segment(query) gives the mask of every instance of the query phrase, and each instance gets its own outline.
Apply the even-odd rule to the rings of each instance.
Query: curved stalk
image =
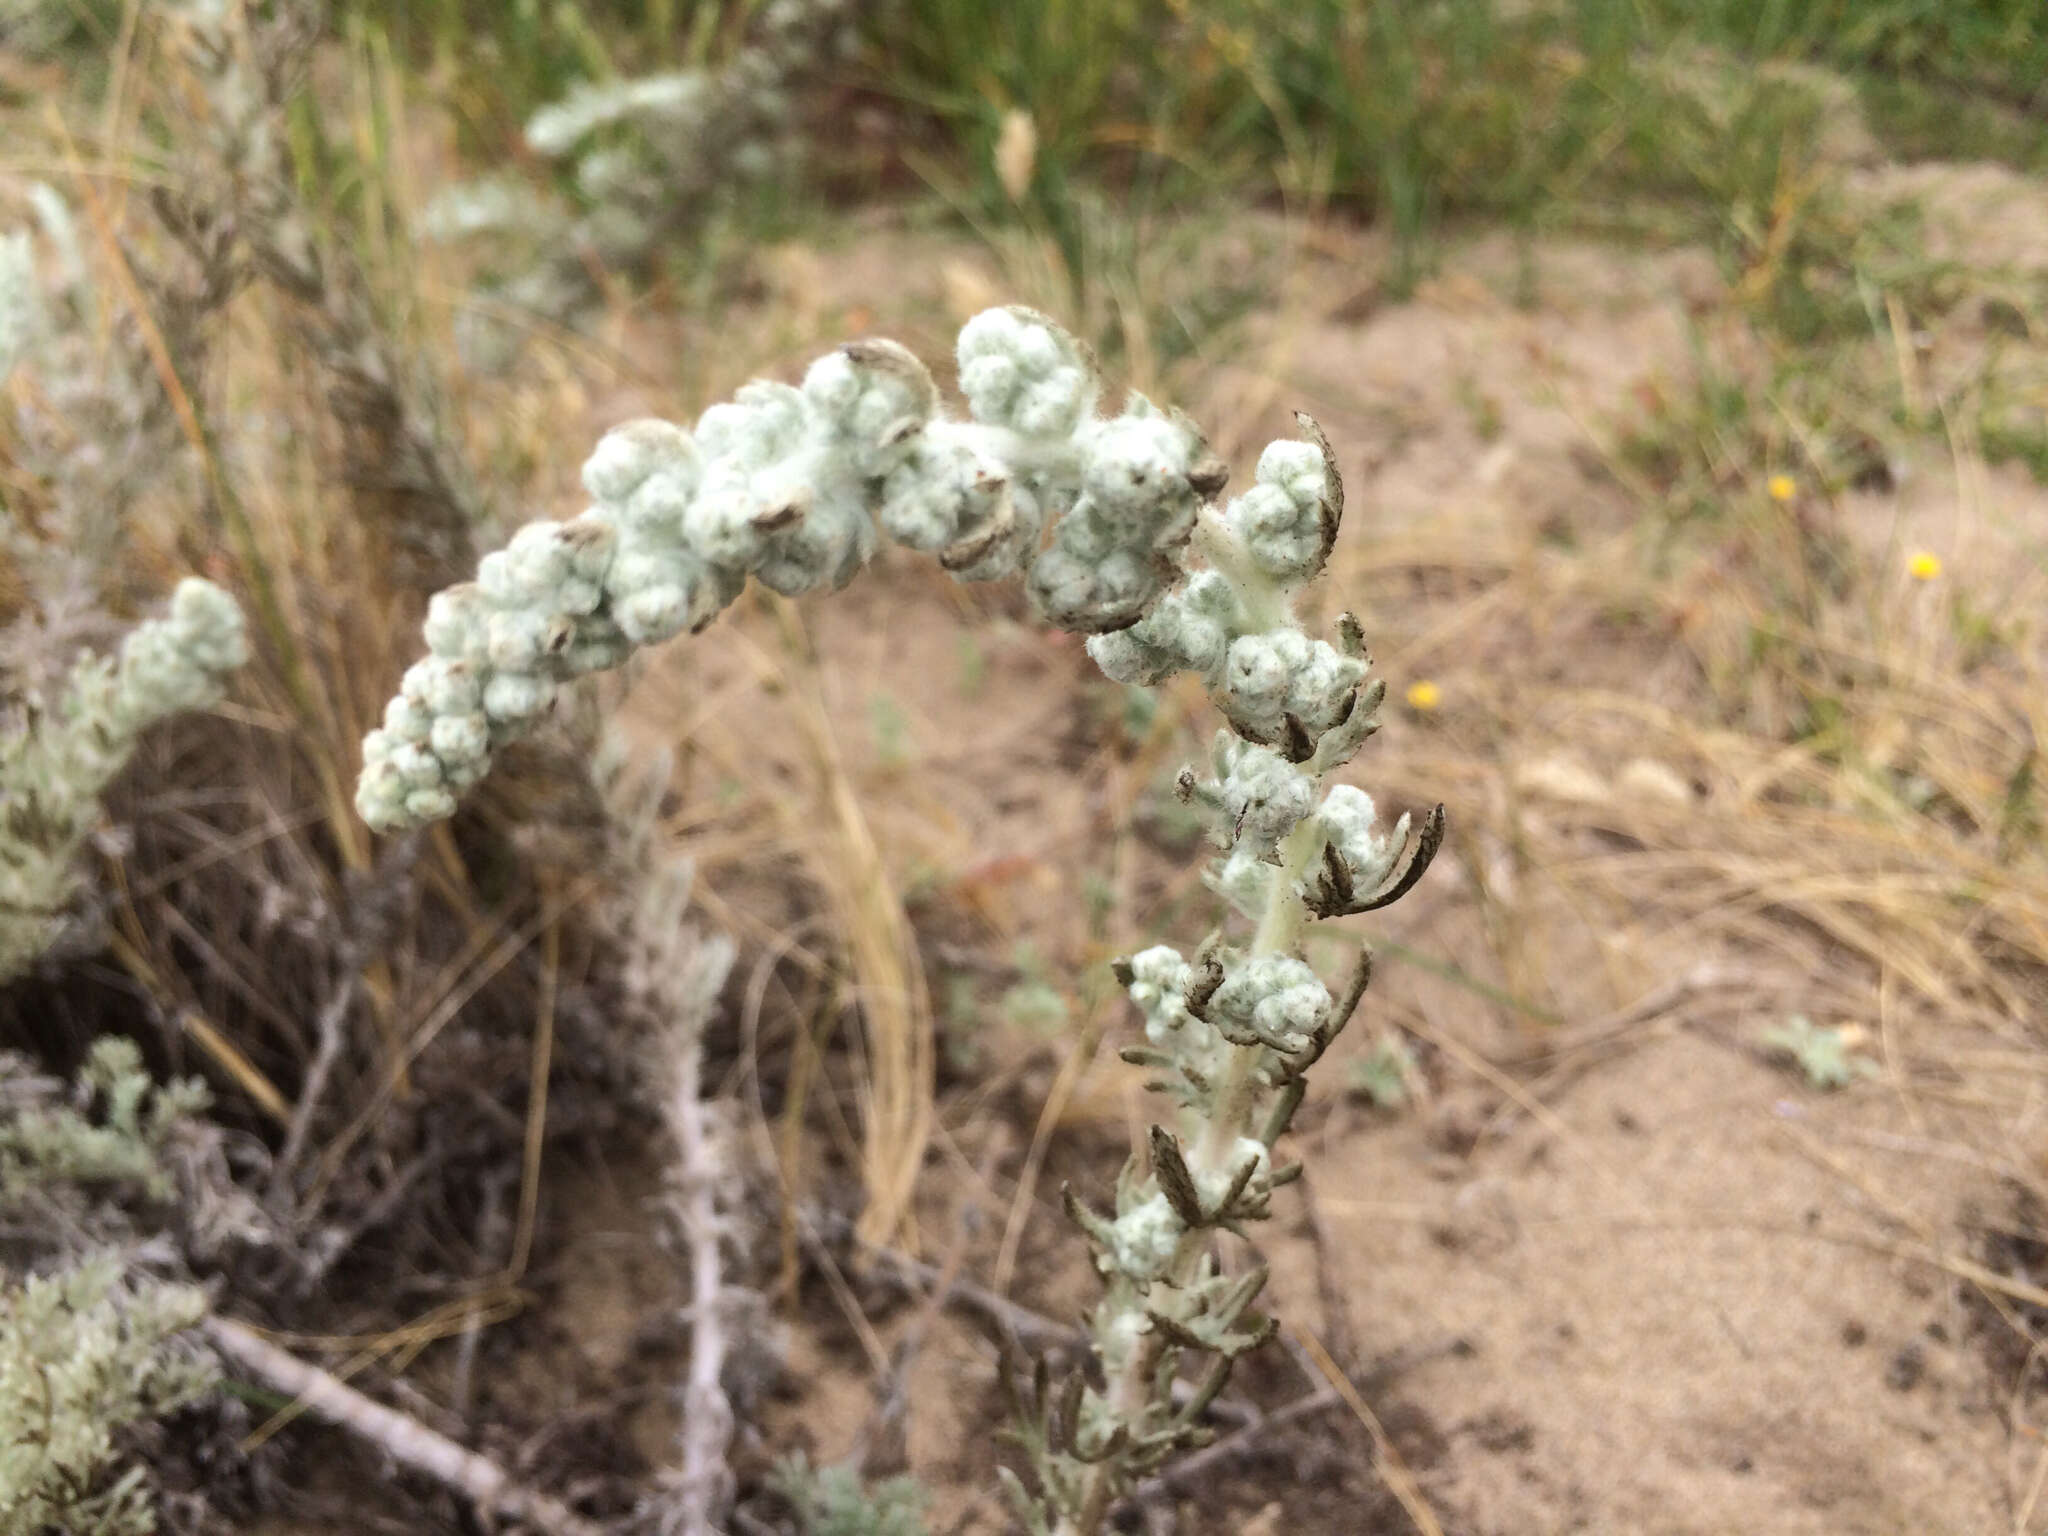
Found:
[[[1188,1154],[1188,1167],[1198,1180],[1229,1174],[1228,1158],[1240,1138],[1253,1133],[1252,1111],[1262,1048],[1229,1047],[1223,1075],[1217,1086],[1217,1110]],[[1312,820],[1299,824],[1282,846],[1282,858],[1252,942],[1252,956],[1292,952],[1310,915],[1299,893],[1299,883],[1322,855],[1324,835]],[[1106,1399],[1117,1422],[1136,1422],[1147,1406],[1166,1340],[1156,1329],[1148,1333],[1126,1366],[1107,1383]],[[1079,1511],[1054,1527],[1055,1536],[1096,1536],[1114,1500],[1119,1471],[1112,1459],[1090,1467]],[[1209,1244],[1203,1229],[1191,1229],[1180,1238],[1165,1282],[1167,1297],[1132,1299],[1139,1306],[1152,1299],[1156,1310],[1172,1315],[1171,1299],[1192,1281]],[[1131,1285],[1120,1277],[1115,1285]]]

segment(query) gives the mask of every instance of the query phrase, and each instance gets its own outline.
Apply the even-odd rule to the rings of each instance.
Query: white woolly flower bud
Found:
[[[644,643],[636,637],[629,637],[621,625],[612,618],[600,613],[580,620],[576,625],[572,640],[555,658],[557,668],[564,677],[578,677],[597,671],[612,669],[622,664],[637,643]]]
[[[740,572],[707,565],[683,544],[651,540],[637,544],[617,559],[607,577],[606,590],[620,638],[615,647],[621,659],[632,644],[653,644],[688,629],[700,628],[736,597],[744,577]]]
[[[563,614],[548,614],[528,608],[504,611],[493,616],[489,623],[487,655],[492,666],[502,672],[531,672],[543,670],[555,655],[567,647],[573,638],[575,625],[572,620]]]
[[[754,573],[763,584],[782,594],[792,596],[826,585],[836,590],[847,584],[871,555],[874,541],[873,523],[862,503],[850,495],[821,492],[806,499],[792,499],[786,504],[802,506],[802,515],[788,530],[769,538]]]
[[[1097,424],[1083,435],[1083,492],[1106,513],[1117,519],[1123,542],[1156,539],[1163,523],[1180,514],[1191,514],[1196,498],[1186,477],[1203,450],[1202,438],[1186,421],[1159,412],[1141,397],[1134,397],[1131,408],[1116,418]]]
[[[1090,637],[1086,648],[1105,673],[1115,681],[1144,686],[1153,686],[1179,670],[1200,672],[1212,688],[1220,682],[1228,647],[1243,623],[1242,604],[1229,580],[1216,571],[1201,571],[1153,605],[1136,624],[1127,629]]]
[[[1263,1044],[1284,1052],[1300,1049],[1327,1015],[1333,1001],[1321,981],[1306,963],[1289,955],[1266,954],[1249,956],[1230,971],[1210,1002],[1209,1017],[1226,1038],[1239,1045]]]
[[[1191,968],[1176,949],[1163,945],[1151,947],[1131,957],[1130,964],[1131,981],[1127,989],[1128,995],[1144,1017],[1147,1037],[1156,1045],[1162,1045],[1191,1020],[1184,1006],[1185,992],[1191,976]]]
[[[1090,632],[1113,630],[1127,623],[1156,593],[1163,579],[1156,556],[1126,548],[1115,549],[1099,558],[1074,554],[1056,534],[1056,542],[1034,560],[1029,577],[1030,595],[1044,613],[1061,627]],[[1062,530],[1079,521],[1084,531],[1092,525],[1084,500],[1058,524]]]
[[[1251,1136],[1239,1136],[1233,1142],[1230,1150],[1217,1168],[1198,1177],[1196,1181],[1197,1192],[1205,1208],[1212,1210],[1220,1206],[1229,1195],[1241,1171],[1249,1163],[1254,1171],[1241,1189],[1241,1195],[1255,1200],[1271,1192],[1271,1153],[1264,1143]]]
[[[1290,714],[1313,736],[1330,727],[1348,710],[1351,694],[1367,673],[1366,662],[1342,655],[1324,642],[1312,640],[1296,630],[1286,629],[1239,637],[1229,646],[1223,680],[1225,709],[1234,722],[1265,740],[1279,740]]]
[[[1157,595],[1174,570],[1168,554],[1187,542],[1200,498],[1188,479],[1202,447],[1200,436],[1184,420],[1164,414],[1135,394],[1123,416],[1085,428],[1077,437],[1082,457],[1082,494],[1055,527],[1053,545],[1033,564],[1031,593],[1049,617],[1067,628],[1112,632],[1127,626]]]
[[[383,717],[382,732],[394,742],[423,743],[428,739],[435,716],[431,708],[415,698],[402,694],[388,701]]]
[[[493,677],[485,687],[483,701],[485,713],[495,722],[516,725],[532,720],[552,703],[556,693],[555,685],[529,673],[505,672]]]
[[[720,459],[708,467],[704,481],[688,512],[687,536],[691,547],[714,566],[743,571],[757,563],[766,544],[766,531],[756,522],[761,509],[748,470],[736,460]]]
[[[976,421],[1007,427],[1031,438],[1057,438],[1071,435],[1093,406],[1096,390],[1092,372],[1073,339],[1046,318],[1027,309],[1015,307],[984,312],[972,318],[960,333],[957,352],[961,387]]]
[[[910,352],[894,343],[879,340],[853,344],[816,361],[806,373],[802,391],[814,403],[832,435],[835,448],[863,480],[883,474],[906,455],[909,439],[935,414],[938,393],[928,371]]]
[[[1309,815],[1314,805],[1314,779],[1269,748],[1242,743],[1225,735],[1218,743],[1219,782],[1215,788],[1235,845],[1257,856],[1269,855],[1280,840]]]
[[[1098,1261],[1107,1271],[1119,1272],[1139,1282],[1154,1282],[1167,1274],[1187,1227],[1163,1193],[1155,1193],[1118,1216],[1108,1229],[1108,1241]]]
[[[476,664],[484,661],[487,655],[489,606],[480,587],[474,583],[465,583],[441,591],[431,598],[423,631],[430,650],[437,657]]]
[[[1137,633],[1139,625],[1127,629],[1089,636],[1085,644],[1088,653],[1108,679],[1130,686],[1153,686],[1182,668],[1177,655],[1170,650],[1148,643],[1148,638]]]
[[[1340,784],[1330,787],[1317,813],[1331,847],[1347,867],[1352,889],[1364,894],[1386,881],[1407,841],[1409,818],[1404,812],[1390,834],[1380,832],[1376,824],[1376,807],[1370,795],[1355,786]]]
[[[1269,578],[1296,582],[1312,574],[1324,552],[1326,507],[1330,494],[1328,467],[1320,445],[1294,440],[1272,442],[1261,455],[1253,487],[1227,507],[1223,518],[1255,565]]]
[[[886,533],[906,546],[931,553],[966,548],[978,564],[996,561],[1001,569],[1014,570],[1023,549],[1036,545],[1037,521],[1020,516],[1020,504],[1002,464],[985,449],[978,434],[957,424],[940,422],[930,425],[909,444],[901,461],[884,479],[878,516]]]
[[[463,714],[448,714],[437,717],[432,726],[429,741],[433,751],[444,767],[458,763],[480,763],[487,757],[490,743],[488,721],[481,712]]]
[[[765,466],[795,447],[802,436],[809,408],[802,393],[789,385],[757,380],[739,388],[732,401],[715,404],[700,414],[695,434],[698,445],[706,457],[726,460],[733,467],[748,470]]]
[[[198,578],[185,578],[176,589],[168,617],[138,626],[122,643],[120,667],[120,707],[131,720],[130,733],[151,719],[206,704],[218,695],[223,674],[241,667],[248,655],[245,625],[238,605],[216,585]]]
[[[453,816],[458,806],[453,789],[437,785],[413,789],[404,796],[403,807],[405,816],[416,821],[441,820]]]
[[[401,682],[401,695],[433,715],[458,715],[478,710],[481,704],[482,684],[475,669],[465,662],[430,656],[408,668]]]
[[[630,421],[608,431],[586,460],[580,476],[587,493],[597,502],[621,507],[656,473],[696,468],[696,447],[684,429],[661,419],[644,418]]]
[[[1205,874],[1205,883],[1242,915],[1255,918],[1263,913],[1278,872],[1274,866],[1249,849],[1239,845],[1224,859],[1213,862]]]

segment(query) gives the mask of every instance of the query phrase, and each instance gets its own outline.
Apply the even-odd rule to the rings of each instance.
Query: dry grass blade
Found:
[[[855,995],[862,1017],[862,1171],[866,1203],[860,1219],[860,1238],[870,1244],[916,1246],[910,1218],[914,1187],[924,1164],[933,1122],[934,1027],[922,963],[898,895],[841,758],[824,701],[822,672],[795,607],[779,599],[775,610],[798,676],[783,675],[796,697],[796,718],[810,753],[821,803],[814,809],[833,834],[813,872],[825,890],[847,947]]]

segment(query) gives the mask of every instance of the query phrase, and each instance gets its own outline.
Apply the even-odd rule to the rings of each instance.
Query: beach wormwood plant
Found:
[[[1209,881],[1252,930],[1243,940],[1214,936],[1191,955],[1158,945],[1118,963],[1118,975],[1144,1019],[1145,1044],[1126,1052],[1179,1107],[1124,1169],[1109,1214],[1067,1197],[1106,1286],[1089,1324],[1101,1375],[1010,1384],[1038,1489],[1005,1474],[1014,1503],[1033,1536],[1093,1536],[1131,1483],[1204,1435],[1200,1420],[1238,1355],[1264,1341],[1274,1325],[1252,1311],[1266,1271],[1225,1272],[1210,1237],[1266,1217],[1273,1191],[1300,1172],[1273,1152],[1303,1097],[1305,1076],[1359,1003],[1370,974],[1366,950],[1334,992],[1300,954],[1308,923],[1387,906],[1419,880],[1442,840],[1442,808],[1383,830],[1368,794],[1328,780],[1373,733],[1385,683],[1372,678],[1357,620],[1341,616],[1332,642],[1304,632],[1292,599],[1322,571],[1338,531],[1343,492],[1328,445],[1311,419],[1299,418],[1307,438],[1267,446],[1248,492],[1219,505],[1227,471],[1190,421],[1133,393],[1119,414],[1098,415],[1099,381],[1079,345],[1043,315],[1009,307],[978,314],[960,331],[957,362],[969,418],[947,416],[930,372],[904,348],[880,339],[851,343],[813,363],[799,386],[757,381],[701,414],[693,433],[661,420],[632,421],[603,438],[582,471],[593,505],[574,520],[531,524],[482,562],[476,580],[436,595],[424,626],[428,649],[366,742],[357,806],[372,827],[395,830],[449,815],[503,743],[533,728],[567,682],[621,663],[633,649],[707,626],[754,577],[784,595],[847,583],[886,533],[972,581],[1022,575],[1035,606],[1056,625],[1089,635],[1088,652],[1113,680],[1149,687],[1182,670],[1199,673],[1225,720],[1206,776],[1182,770],[1180,793],[1209,815],[1221,850]],[[1176,1402],[1172,1384],[1186,1364],[1200,1363],[1196,1389]]]
[[[247,659],[244,619],[234,600],[209,581],[194,577],[179,583],[166,616],[145,621],[126,635],[115,659],[88,655],[75,664],[53,709],[28,699],[11,722],[0,719],[0,983],[21,974],[55,941],[81,885],[77,859],[100,818],[99,797],[135,752],[141,731],[172,714],[206,707],[219,697],[225,677]]]

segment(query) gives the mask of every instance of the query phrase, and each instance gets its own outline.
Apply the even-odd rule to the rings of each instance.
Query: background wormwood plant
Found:
[[[167,716],[203,707],[219,697],[224,677],[246,662],[248,653],[240,609],[219,587],[192,577],[178,587],[168,615],[142,624],[123,641],[117,660],[89,656],[75,665],[57,701],[47,708],[32,696],[14,706],[16,719],[0,722],[0,983],[14,978],[55,942],[68,907],[79,888],[79,852],[100,818],[98,797],[125,765],[142,731]]]
[[[138,1237],[110,1202],[124,1197],[162,1204],[178,1192],[166,1160],[173,1140],[188,1134],[209,1097],[196,1080],[156,1087],[131,1042],[106,1038],[95,1046],[67,1103],[54,1083],[33,1076],[19,1057],[0,1052],[0,1251],[9,1262],[0,1276],[0,1532],[22,1536],[52,1530],[84,1536],[142,1536],[158,1528],[144,1470],[117,1457],[116,1436],[203,1396],[217,1380],[211,1360],[188,1335],[208,1309],[201,1290],[151,1274]]]
[[[572,200],[546,197],[501,178],[451,187],[424,212],[421,229],[432,237],[462,242],[489,239],[504,247],[497,260],[516,269],[489,290],[490,306],[470,311],[464,339],[483,360],[505,363],[512,352],[504,321],[572,325],[600,302],[603,283],[644,280],[664,254],[744,193],[782,174],[801,151],[798,90],[834,63],[844,64],[854,44],[846,0],[774,0],[748,17],[748,37],[724,61],[665,73],[578,84],[569,95],[536,111],[525,124],[525,144],[564,169]]]
[[[1305,1075],[1358,1006],[1371,974],[1364,949],[1334,995],[1299,953],[1307,923],[1388,906],[1419,880],[1443,838],[1440,806],[1411,838],[1408,818],[1384,832],[1364,791],[1324,781],[1373,733],[1385,683],[1371,680],[1357,620],[1343,616],[1335,647],[1297,627],[1291,600],[1324,566],[1339,529],[1343,491],[1322,433],[1304,416],[1309,441],[1272,444],[1247,494],[1217,507],[1227,472],[1189,421],[1133,393],[1120,415],[1098,417],[1095,373],[1073,340],[1040,314],[1014,307],[983,313],[962,328],[957,353],[970,419],[948,419],[925,367],[891,341],[854,342],[811,365],[800,388],[758,381],[699,417],[694,433],[651,419],[614,430],[583,468],[593,507],[569,523],[532,523],[482,563],[476,580],[435,596],[425,628],[429,649],[366,742],[357,803],[370,825],[391,830],[450,815],[499,750],[543,720],[565,683],[622,662],[634,648],[707,626],[753,576],[784,595],[847,583],[874,550],[874,524],[969,581],[1023,572],[1035,606],[1060,626],[1090,634],[1089,652],[1114,680],[1152,686],[1180,670],[1199,674],[1232,728],[1217,738],[1210,779],[1185,769],[1180,793],[1209,812],[1222,850],[1211,883],[1255,927],[1247,943],[1213,936],[1192,958],[1160,945],[1119,964],[1118,977],[1145,1017],[1148,1046],[1129,1053],[1181,1107],[1177,1128],[1152,1126],[1147,1153],[1126,1166],[1111,1217],[1067,1199],[1107,1288],[1089,1323],[1102,1387],[1076,1372],[1057,1388],[1041,1362],[1030,1394],[1011,1391],[1038,1490],[1008,1483],[1020,1516],[1037,1536],[1093,1536],[1132,1481],[1205,1436],[1200,1421],[1238,1356],[1266,1339],[1273,1325],[1252,1312],[1265,1270],[1225,1271],[1209,1236],[1267,1216],[1273,1191],[1301,1172],[1273,1155],[1305,1093]],[[1183,1357],[1207,1363],[1186,1400],[1173,1395]]]

